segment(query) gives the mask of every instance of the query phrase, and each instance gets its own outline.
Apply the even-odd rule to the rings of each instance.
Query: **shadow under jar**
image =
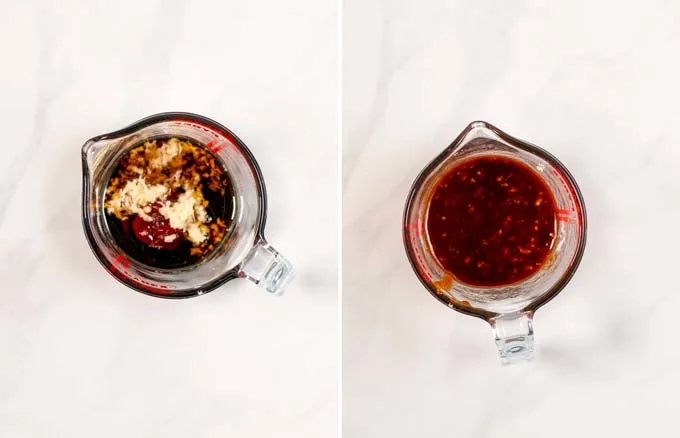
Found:
[[[420,280],[437,299],[457,311],[484,319],[491,325],[502,362],[506,364],[531,358],[533,354],[533,313],[560,292],[575,272],[584,251],[586,236],[586,218],[584,202],[574,179],[557,159],[538,147],[514,138],[485,122],[474,122],[469,125],[450,146],[422,171],[411,188],[404,214],[404,242],[409,260]]]

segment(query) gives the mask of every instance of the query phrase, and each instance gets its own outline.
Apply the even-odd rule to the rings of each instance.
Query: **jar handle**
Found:
[[[294,275],[294,271],[291,263],[281,255],[267,242],[263,238],[255,244],[246,257],[240,267],[239,276],[248,279],[265,290],[275,295],[281,295],[288,284],[292,279]]]
[[[532,320],[533,316],[532,312],[516,312],[497,316],[489,320],[495,339],[496,346],[497,346],[502,364],[506,365],[531,360],[534,352],[534,342],[533,325]]]

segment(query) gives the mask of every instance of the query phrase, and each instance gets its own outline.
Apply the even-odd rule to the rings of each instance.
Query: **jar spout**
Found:
[[[456,156],[483,151],[498,151],[510,148],[515,148],[522,142],[513,138],[488,122],[478,120],[470,123],[459,135],[445,151],[444,153],[450,156]]]
[[[112,140],[94,139],[90,139],[82,146],[82,157],[83,171],[86,176],[92,177],[98,160],[102,153],[112,142]]]

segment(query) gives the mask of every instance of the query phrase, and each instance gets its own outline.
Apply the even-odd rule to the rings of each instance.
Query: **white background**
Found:
[[[337,431],[337,32],[337,6],[331,1],[298,0],[200,1],[9,1],[0,1],[0,125],[3,131],[0,165],[0,436],[9,438],[82,437],[330,437]],[[92,136],[116,130],[150,114],[165,111],[189,111],[208,116],[230,127],[247,143],[261,165],[270,198],[266,237],[297,267],[297,277],[282,298],[273,297],[246,281],[236,280],[203,297],[178,301],[150,298],[121,286],[100,267],[87,246],[80,224],[81,145]]]
[[[675,394],[680,386],[680,351],[677,347],[677,295],[680,134],[675,124],[680,116],[680,26],[680,5],[670,1],[476,1],[344,0],[344,100],[343,395],[345,438],[475,437],[680,437]],[[414,276],[404,253],[401,235],[402,210],[409,188],[419,171],[470,122],[481,118],[516,136],[549,149],[572,171],[585,196],[589,217],[589,238],[583,262],[568,288],[537,313],[535,320],[537,358],[530,364],[500,367],[490,329],[483,321],[454,312],[433,299]]]

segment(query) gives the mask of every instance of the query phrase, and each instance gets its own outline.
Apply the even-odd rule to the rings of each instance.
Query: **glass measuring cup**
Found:
[[[149,295],[166,298],[185,298],[204,294],[235,278],[246,278],[273,294],[280,294],[292,278],[293,266],[264,239],[267,202],[264,181],[259,167],[252,154],[243,142],[229,130],[215,121],[195,114],[174,112],[152,115],[118,131],[98,136],[87,141],[82,148],[83,182],[82,216],[85,235],[95,256],[108,272],[128,287]],[[234,212],[232,224],[225,237],[215,250],[193,265],[172,269],[165,269],[149,266],[131,257],[123,251],[113,237],[105,216],[104,201],[107,184],[118,163],[127,152],[147,139],[174,136],[191,140],[211,152],[229,175],[233,185]]]
[[[535,311],[557,295],[573,276],[581,260],[586,242],[586,213],[583,198],[573,177],[557,159],[543,149],[512,137],[486,122],[476,121],[467,126],[454,142],[422,170],[413,184],[407,199],[403,221],[403,237],[407,256],[417,276],[434,297],[451,308],[465,314],[482,318],[491,325],[502,363],[506,364],[529,359],[533,356],[534,347],[532,318]],[[502,156],[516,159],[532,168],[548,184],[557,205],[556,232],[551,252],[540,270],[529,277],[513,284],[493,287],[481,287],[465,284],[443,268],[433,253],[427,229],[428,209],[436,187],[449,170],[464,160],[485,155]]]

